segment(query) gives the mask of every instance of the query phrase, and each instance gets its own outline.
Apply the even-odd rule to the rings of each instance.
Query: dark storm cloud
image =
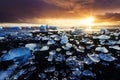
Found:
[[[103,21],[120,21],[120,13],[107,13],[103,15],[98,15],[96,16],[98,20],[95,20],[99,22],[100,20],[100,22]]]
[[[107,12],[113,13],[116,12],[120,12],[116,10],[120,10],[120,0],[0,0],[0,22],[29,22],[33,21],[37,19],[46,18],[76,18],[88,16],[90,14],[90,10],[92,10],[92,13],[96,15],[97,14],[103,14]],[[112,15],[115,16],[119,14],[117,14]],[[107,13],[105,16],[108,15]],[[112,19],[114,20],[117,18]],[[109,18],[108,16],[107,18]]]
[[[34,19],[42,17],[46,17],[46,13],[48,13],[49,15],[50,9],[53,13],[52,9],[54,8],[56,11],[56,7],[49,5],[40,0],[0,0],[0,22],[19,22],[23,21],[27,19]]]

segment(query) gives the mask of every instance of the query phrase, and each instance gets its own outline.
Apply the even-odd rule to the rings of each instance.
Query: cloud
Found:
[[[89,16],[91,13],[92,11],[93,15],[104,14],[108,12],[112,13],[115,12],[120,12],[120,0],[0,0],[0,22],[34,22],[32,23],[37,22],[34,20],[40,19],[49,18],[53,19],[51,18],[72,18],[70,19],[77,18],[83,18]],[[103,16],[99,18],[103,18],[105,16]],[[115,17],[113,20],[116,19]],[[114,14],[113,16],[115,16]]]
[[[107,13],[103,15],[98,15],[96,16],[97,20],[95,20],[99,22],[110,21],[120,21],[120,13]]]

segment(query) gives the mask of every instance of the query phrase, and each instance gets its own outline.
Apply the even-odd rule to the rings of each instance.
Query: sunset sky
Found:
[[[57,20],[62,22],[61,20],[65,21],[72,20],[80,20],[86,18],[90,16],[94,16],[96,20],[94,21],[97,22],[115,21],[120,21],[120,0],[0,0],[0,23],[41,23],[46,24],[50,22],[51,23]]]

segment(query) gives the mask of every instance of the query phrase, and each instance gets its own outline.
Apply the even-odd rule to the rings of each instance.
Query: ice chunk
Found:
[[[60,48],[57,48],[56,51],[59,52],[63,49]]]
[[[36,67],[35,66],[31,66],[28,70],[28,71],[32,71],[36,70]]]
[[[17,74],[15,74],[13,78],[15,79],[13,80],[17,80],[19,77],[20,76],[25,72],[24,70],[20,70]]]
[[[108,44],[111,45],[113,45],[117,43],[116,41],[112,40],[108,40]]]
[[[5,37],[0,37],[0,41],[1,40],[5,39]]]
[[[114,36],[118,37],[120,35],[120,31],[119,33],[115,32],[114,34],[113,32]]]
[[[102,60],[110,62],[115,60],[116,58],[110,55],[111,54],[106,54],[100,53],[99,55]]]
[[[85,76],[95,77],[94,76],[94,74],[89,70],[84,70],[82,74]]]
[[[49,67],[44,70],[44,72],[54,72],[55,70],[55,66],[51,66],[53,67]]]
[[[73,34],[79,35],[84,32],[82,30],[82,29],[75,28],[75,31],[74,29]]]
[[[48,40],[50,39],[46,36],[42,37],[41,36],[42,41]]]
[[[69,43],[68,42],[68,37],[66,35],[62,35],[60,43],[63,44]]]
[[[39,45],[35,43],[28,43],[30,44],[26,44],[25,47],[29,48],[30,50],[34,50],[39,48]]]
[[[59,41],[60,39],[60,37],[58,36],[54,38],[55,41]]]
[[[55,44],[55,41],[51,39],[49,40],[48,40],[47,44],[50,45]]]
[[[100,32],[103,33],[107,34],[108,32],[108,30],[106,29],[101,29]]]
[[[49,55],[48,57],[48,61],[50,61],[50,63],[53,59],[53,55]]]
[[[37,76],[43,79],[46,78],[46,74],[45,73],[41,73]]]
[[[69,51],[66,51],[66,55],[72,55],[73,53]]]
[[[45,51],[49,50],[49,46],[44,46],[39,50],[41,51]]]
[[[99,36],[93,36],[93,39],[102,39],[107,40],[105,39],[110,39],[110,36],[105,35],[101,35]]]
[[[11,67],[10,65],[6,71],[0,71],[0,80],[6,80],[6,78],[10,78],[9,77],[15,70],[17,66],[15,65],[11,65]]]
[[[108,50],[104,47],[98,47],[94,50],[96,51],[100,51],[104,53],[108,53]]]
[[[112,49],[120,50],[120,48],[117,44],[116,46],[111,46],[108,48],[114,48]]]
[[[90,59],[94,62],[100,62],[99,55],[95,54],[87,54]]]
[[[84,63],[89,65],[93,63],[91,59],[89,58],[84,58]]]
[[[65,58],[62,54],[58,54],[56,58],[55,57],[55,61],[60,61],[60,62],[64,60]]]
[[[49,52],[49,55],[55,55],[57,53],[55,52],[57,51],[53,50]]]
[[[57,72],[56,70],[54,73],[54,77],[55,75],[57,77],[59,74],[58,70]]]
[[[68,50],[72,47],[72,44],[68,43],[64,46],[62,46],[63,49]]]
[[[57,37],[57,35],[50,35],[51,38],[53,38]]]
[[[76,76],[79,76],[83,73],[81,71],[77,70],[76,71],[72,71],[72,74]]]
[[[16,60],[20,58],[23,59],[20,61],[23,61],[27,59],[31,56],[31,53],[29,49],[24,47],[19,47],[21,48],[16,48],[12,49],[8,52],[9,53],[3,56],[3,61],[10,60],[16,59],[14,60]]]

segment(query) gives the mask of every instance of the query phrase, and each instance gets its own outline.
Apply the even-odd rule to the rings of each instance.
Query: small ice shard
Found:
[[[48,40],[50,39],[46,36],[42,37],[41,36],[42,41]]]
[[[109,48],[114,48],[112,49],[120,50],[120,48],[117,44],[116,46],[109,46]]]
[[[120,35],[120,31],[119,33],[117,32],[113,33],[114,35],[114,36],[118,37]]]
[[[55,61],[60,61],[60,62],[64,60],[65,58],[62,54],[58,54],[55,59]]]
[[[39,48],[39,45],[35,43],[28,43],[30,44],[26,44],[25,47],[31,49],[29,50],[34,50]]]
[[[85,43],[87,44],[93,44],[93,41],[89,40],[89,41]]]
[[[108,33],[108,30],[106,29],[101,29],[100,32],[106,34]]]
[[[79,35],[84,32],[82,30],[82,29],[75,28],[75,31],[74,29],[73,34]]]
[[[57,72],[56,70],[54,73],[54,77],[55,75],[57,77],[59,74],[58,70]]]
[[[113,45],[117,43],[116,41],[112,40],[108,40],[108,45]]]
[[[17,48],[11,49],[8,53],[8,54],[3,55],[2,59],[3,57],[3,61],[11,60],[15,59],[16,61],[18,58],[18,61],[21,57],[22,60],[19,61],[24,61],[28,59],[31,55],[31,53],[29,49],[24,47],[20,47],[22,48]]]
[[[84,58],[84,63],[89,65],[93,63],[93,61],[89,58]]]
[[[120,70],[120,64],[116,64],[116,68],[119,68]]]
[[[59,52],[63,49],[60,48],[57,48],[56,51]]]
[[[118,43],[116,44],[119,44],[120,46],[120,40],[116,42]]]
[[[79,76],[83,73],[81,71],[77,70],[76,71],[72,71],[72,74],[76,76]]]
[[[28,71],[32,71],[36,70],[36,67],[34,66],[30,66],[32,67],[28,68]]]
[[[1,40],[5,39],[5,37],[0,37],[0,41]]]
[[[82,46],[77,47],[81,50],[82,50],[86,49]]]
[[[46,74],[45,73],[41,73],[37,76],[42,79],[46,78]]]
[[[18,71],[20,72],[16,72],[18,73],[14,75],[13,79],[16,80],[26,71],[23,70]]]
[[[105,35],[102,35],[98,36],[93,36],[93,39],[104,39],[102,40],[110,39],[110,36]]]
[[[68,37],[66,35],[62,35],[60,43],[63,44],[69,43],[68,42]]]
[[[110,55],[111,54],[106,54],[100,53],[99,56],[101,60],[102,58],[102,60],[110,62],[115,60],[116,58]]]
[[[49,40],[48,40],[47,44],[50,45],[55,44],[55,41],[51,39]]]
[[[44,70],[44,72],[54,72],[55,70],[55,66],[51,66],[53,67],[49,67]]]
[[[77,47],[79,48],[76,47],[76,51],[80,52],[84,52],[84,50],[85,48],[81,46]]]
[[[90,59],[94,62],[100,62],[99,55],[95,54],[87,54]]]
[[[63,49],[68,50],[72,47],[72,44],[70,43],[68,43],[64,46],[62,46]]]
[[[86,38],[82,38],[82,40],[80,40],[80,42],[87,43],[89,40]]]
[[[55,52],[57,51],[53,50],[49,52],[49,55],[55,55],[57,53]]]
[[[108,50],[104,47],[98,47],[94,50],[96,51],[100,51],[104,53],[108,53]]]
[[[72,55],[73,53],[69,51],[66,51],[66,55]]]
[[[74,39],[70,39],[70,41],[74,41]]]
[[[55,41],[59,41],[60,39],[60,37],[58,36],[54,38]]]
[[[82,74],[85,76],[95,77],[94,76],[94,74],[89,70],[84,70]]]
[[[51,55],[48,56],[48,61],[51,62],[53,61],[53,56]]]
[[[70,57],[66,59],[66,65],[70,66],[68,67],[78,66],[78,61],[76,60],[76,56],[72,57],[70,55]]]
[[[49,46],[44,46],[39,50],[41,51],[45,51],[49,50]]]
[[[53,38],[57,37],[57,35],[50,35],[51,38]]]
[[[48,31],[48,25],[42,25],[39,27],[40,31],[44,32]]]

